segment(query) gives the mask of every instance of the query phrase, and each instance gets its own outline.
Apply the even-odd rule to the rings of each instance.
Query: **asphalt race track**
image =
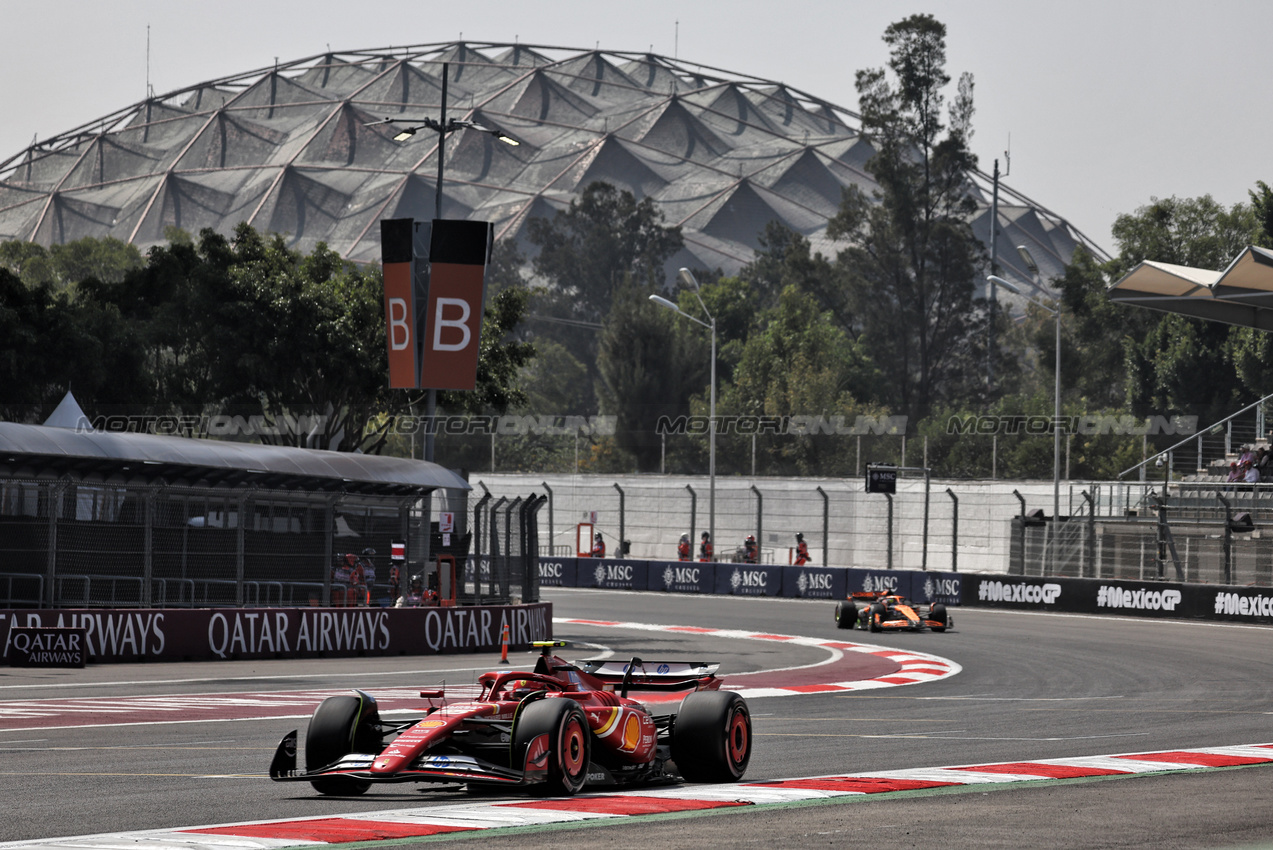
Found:
[[[947,634],[872,634],[836,630],[831,602],[548,589],[556,618],[706,627],[867,643],[942,656],[962,668],[957,674],[921,684],[838,693],[753,698],[755,744],[747,782],[877,771],[1273,743],[1273,702],[1269,677],[1273,630],[1238,626],[954,609],[955,628]],[[285,731],[306,726],[310,705],[324,693],[355,686],[405,700],[411,691],[444,679],[457,684],[496,666],[497,655],[96,666],[83,670],[0,670],[0,793],[8,803],[0,825],[0,842],[273,819],[296,819],[464,803],[474,798],[456,787],[384,786],[357,798],[320,798],[306,784],[274,784],[264,777],[271,754]],[[572,840],[626,847],[829,847],[927,844],[946,847],[1273,847],[1273,765],[1120,777],[979,785],[580,824],[473,833],[446,841],[476,840],[493,847],[548,847]],[[748,640],[671,631],[557,623],[555,636],[582,644],[563,654],[721,661],[721,676],[824,664],[827,651],[780,640]],[[528,654],[514,654],[513,662],[534,663]]]

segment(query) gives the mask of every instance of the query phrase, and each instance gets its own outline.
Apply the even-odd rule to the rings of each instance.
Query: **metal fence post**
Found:
[[[1233,584],[1232,577],[1231,561],[1232,549],[1232,520],[1230,503],[1221,495],[1217,493],[1216,498],[1224,507],[1225,517],[1222,547],[1224,567],[1224,584],[1229,585]]]
[[[760,491],[754,484],[749,487],[755,495],[756,499],[756,527],[757,547],[758,551],[763,541],[763,497]],[[759,550],[757,554],[759,557]]]
[[[550,557],[555,555],[554,515],[553,492],[547,482],[541,482],[546,494],[545,500],[548,508],[548,544]]]
[[[155,495],[154,487],[147,487],[144,492],[143,529],[143,578],[139,603],[143,607],[150,607],[152,602],[152,588],[154,577],[153,544],[153,522]]]
[[[625,523],[625,493],[617,482],[612,485],[619,495],[619,537],[615,547],[615,557],[625,557],[624,545]]]
[[[887,569],[892,571],[893,567],[893,495],[888,493],[884,493],[888,502],[887,515]]]
[[[829,566],[829,496],[820,485],[815,488],[820,495],[823,501],[822,524],[823,554],[823,566]]]
[[[952,533],[951,556],[952,572],[958,572],[957,560],[958,548],[958,498],[951,488],[947,487],[946,492],[952,500]]]
[[[1095,533],[1095,518],[1096,506],[1095,501],[1090,491],[1084,490],[1082,495],[1088,504],[1088,513],[1086,527],[1086,536],[1084,550],[1084,560],[1080,567],[1080,576],[1086,577],[1090,574],[1094,578],[1098,572],[1096,568],[1094,555]]]
[[[693,547],[697,541],[696,516],[696,503],[697,499],[696,494],[691,485],[686,484],[685,488],[690,494],[691,500],[689,530],[691,541],[691,561],[693,558]]]

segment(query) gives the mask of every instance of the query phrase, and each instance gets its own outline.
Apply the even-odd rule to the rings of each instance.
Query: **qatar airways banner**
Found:
[[[7,664],[17,657],[12,645],[22,629],[82,629],[84,650],[90,663],[148,660],[162,661],[452,654],[500,651],[503,628],[509,628],[510,649],[528,649],[533,641],[552,639],[552,607],[549,602],[524,605],[432,608],[252,609],[24,610],[0,609],[0,636]]]

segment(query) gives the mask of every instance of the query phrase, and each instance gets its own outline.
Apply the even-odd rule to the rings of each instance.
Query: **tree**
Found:
[[[755,421],[764,416],[791,422],[790,417],[802,417],[801,422],[832,421],[837,416],[852,424],[858,414],[877,415],[883,411],[862,401],[871,397],[877,377],[874,365],[834,322],[829,312],[821,311],[813,297],[793,284],[783,289],[776,305],[761,318],[760,328],[747,339],[732,382],[722,393],[720,413]],[[756,435],[757,452],[765,458],[758,472],[810,475],[845,474],[852,469],[840,434],[801,433],[798,426],[796,432],[779,435],[768,433]],[[748,468],[742,457],[751,451],[750,436],[718,438],[718,451],[723,449],[736,469]]]
[[[638,471],[658,471],[662,443],[656,427],[661,416],[672,417],[685,413],[690,395],[707,384],[708,356],[705,335],[677,328],[678,324],[690,324],[670,311],[658,308],[648,302],[651,287],[626,284],[615,293],[614,302],[601,334],[598,362],[601,378],[601,411],[616,418],[616,443],[619,450],[633,458]]]
[[[967,221],[976,207],[968,177],[977,162],[970,150],[973,82],[970,75],[961,76],[949,113],[949,128],[942,126],[943,90],[951,80],[945,71],[945,26],[932,17],[920,13],[888,26],[883,39],[891,48],[892,81],[884,69],[862,70],[857,75],[863,134],[876,150],[867,167],[880,186],[871,199],[855,186],[847,190],[840,210],[828,227],[828,236],[850,243],[838,258],[847,280],[843,307],[835,308],[842,323],[859,333],[889,386],[889,400],[913,417],[922,417],[938,400],[965,397],[979,389],[977,341],[984,335],[982,306],[974,296],[974,284],[984,266],[983,252]]]
[[[632,193],[603,182],[589,184],[567,210],[557,212],[551,219],[531,219],[528,226],[528,240],[539,249],[531,269],[546,285],[535,290],[534,300],[536,316],[553,322],[554,336],[567,347],[571,354],[588,368],[590,385],[599,377],[597,363],[600,325],[610,313],[613,294],[622,286],[661,287],[665,281],[665,264],[683,245],[679,228],[664,226],[662,215],[649,197],[638,202]]]

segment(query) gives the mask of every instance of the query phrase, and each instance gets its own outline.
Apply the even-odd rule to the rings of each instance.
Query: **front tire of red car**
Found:
[[[525,754],[532,741],[541,735],[548,735],[547,783],[538,789],[547,794],[571,796],[581,791],[586,783],[591,754],[591,734],[585,713],[576,701],[568,698],[552,698],[535,701],[521,709],[513,735],[513,750],[524,763]]]
[[[364,714],[363,700],[356,696],[338,696],[326,698],[312,716],[305,739],[306,765],[308,770],[315,770],[326,766],[355,751],[355,742],[361,742],[359,723]],[[354,796],[364,794],[372,783],[341,777],[310,780],[312,785],[322,795]]]
[[[674,724],[671,745],[672,757],[682,777],[691,782],[735,782],[742,778],[749,762],[752,738],[750,713],[745,701],[739,694],[729,691],[698,691],[688,695],[682,703]]]

